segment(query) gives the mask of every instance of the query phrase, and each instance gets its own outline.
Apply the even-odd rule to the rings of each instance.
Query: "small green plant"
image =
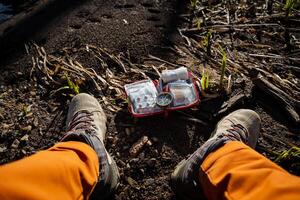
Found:
[[[203,44],[203,45],[206,49],[207,54],[210,58],[211,54],[212,38],[212,33],[213,33],[210,29],[207,33],[207,34],[204,39]]]
[[[74,91],[73,92],[76,94],[79,94],[79,86],[75,84],[75,83],[71,81],[67,75],[66,73],[65,77],[66,75],[67,82],[70,89]]]
[[[275,164],[276,163],[282,167],[289,170],[289,172],[293,173],[298,174],[300,169],[300,147],[299,147],[294,146],[287,150],[286,150],[279,154],[277,154],[277,156],[275,160]]]
[[[196,18],[193,24],[193,26],[197,28],[199,30],[201,28],[202,22],[201,18]]]
[[[295,6],[296,0],[286,0],[284,8],[286,9],[290,9],[293,8],[294,4]]]
[[[25,116],[30,112],[31,108],[31,106],[25,106],[27,105],[23,106],[23,116]]]
[[[30,115],[32,105],[26,106],[25,104],[22,109],[22,111],[23,112],[19,113],[19,117],[24,117],[28,115],[29,113]]]
[[[288,150],[283,151],[276,159],[275,162],[277,163],[281,163],[289,161],[294,161],[292,160],[298,159],[299,161],[300,157],[300,148],[298,147],[293,147]]]
[[[290,13],[290,11],[294,6],[296,2],[295,0],[286,0],[286,2],[284,8],[286,11],[286,15],[289,15]]]
[[[190,0],[190,4],[192,9],[195,10],[197,8],[199,1],[200,0]]]
[[[300,4],[300,0],[286,0],[284,7],[284,8],[286,12],[286,17],[287,17],[291,14],[291,10],[294,9],[295,9],[299,8]]]
[[[222,55],[222,59],[221,70],[220,83],[219,85],[221,90],[223,87],[223,82],[225,74],[225,71],[227,67],[227,55],[225,51],[221,46],[220,48]]]
[[[291,10],[295,8],[298,8],[300,4],[300,0],[286,0],[284,7],[285,11],[286,23],[288,23],[288,18],[291,14]],[[291,38],[290,33],[288,29],[286,29],[284,34],[286,46],[288,50],[291,50],[292,46],[291,42]]]
[[[202,91],[206,91],[209,87],[209,78],[210,80],[209,74],[203,71],[201,81],[201,85]]]
[[[51,91],[50,93],[50,97],[51,97],[56,94],[56,93],[61,91],[64,90],[72,90],[76,95],[79,94],[79,90],[80,90],[79,86],[72,81],[70,79],[66,73],[65,75],[65,79],[66,77],[67,83],[69,85],[63,86],[61,87],[56,90]]]

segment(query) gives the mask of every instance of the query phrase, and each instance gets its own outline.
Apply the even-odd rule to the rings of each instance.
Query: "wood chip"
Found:
[[[136,143],[133,144],[129,151],[129,152],[132,157],[136,157],[140,152],[141,154],[141,152],[146,145],[148,143],[149,139],[147,136],[143,136],[143,137],[139,139]]]

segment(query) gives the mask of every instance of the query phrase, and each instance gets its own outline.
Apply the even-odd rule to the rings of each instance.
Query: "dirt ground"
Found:
[[[48,53],[56,52],[66,47],[77,47],[83,44],[90,44],[107,49],[113,53],[122,53],[128,56],[133,63],[141,63],[148,54],[156,55],[172,62],[172,53],[170,46],[181,41],[176,30],[183,23],[179,19],[179,15],[186,11],[186,5],[173,0],[149,0],[109,1],[95,0],[93,1],[78,1],[68,9],[58,14],[56,18],[50,18],[30,40],[47,49]],[[173,113],[167,118],[160,116],[152,117],[138,120],[131,117],[127,110],[126,104],[121,104],[123,109],[117,112],[113,112],[104,106],[108,117],[107,148],[116,161],[121,173],[121,184],[115,195],[114,199],[176,199],[169,185],[169,177],[177,163],[198,148],[208,138],[210,133],[221,116],[206,121],[207,126],[190,120],[180,113]],[[70,97],[49,97],[49,89],[30,77],[31,57],[26,54],[25,48],[20,47],[18,51],[6,58],[2,58],[0,69],[0,163],[4,164],[33,154],[40,150],[47,149],[60,140],[64,133],[66,114]],[[259,102],[268,98],[258,91],[254,91],[254,99],[241,107],[253,109],[259,113],[262,119],[261,136],[257,147],[258,151],[272,160],[276,158],[276,153],[290,148],[292,144],[300,147],[299,128],[290,126],[279,111],[273,112],[277,105],[270,100],[269,108]],[[148,136],[153,144],[147,147],[135,158],[129,156],[129,148],[143,136]],[[78,58],[84,66],[92,67],[99,64],[96,60],[85,56]],[[205,101],[197,107],[186,112],[198,116],[208,108]],[[293,173],[299,175],[299,170],[288,165],[283,167]]]

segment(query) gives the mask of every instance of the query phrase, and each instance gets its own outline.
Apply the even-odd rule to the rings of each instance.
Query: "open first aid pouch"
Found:
[[[128,99],[129,105],[129,112],[135,117],[142,117],[159,114],[166,114],[170,111],[174,110],[178,110],[188,108],[197,105],[200,101],[198,89],[193,74],[184,67],[179,68],[174,70],[169,70],[163,71],[159,80],[144,80],[125,85],[124,87]]]

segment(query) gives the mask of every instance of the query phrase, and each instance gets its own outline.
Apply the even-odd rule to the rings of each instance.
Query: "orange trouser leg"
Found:
[[[200,182],[203,188],[204,193],[209,200],[220,199],[243,200],[300,200],[300,178],[292,175],[287,172],[272,162],[241,142],[230,142],[209,155],[202,164],[200,168]]]
[[[29,157],[6,165],[0,166],[0,199],[3,200],[9,199],[52,200],[70,200],[87,199],[92,191],[97,181],[99,169],[98,157],[91,147],[83,143],[70,141],[71,142],[62,142],[47,150],[38,153]]]

